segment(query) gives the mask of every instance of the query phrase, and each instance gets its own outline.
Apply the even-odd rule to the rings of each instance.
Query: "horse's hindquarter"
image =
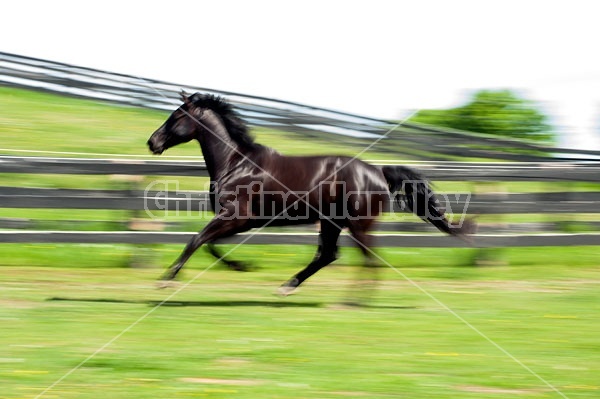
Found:
[[[363,161],[356,159],[347,162],[347,167],[341,169],[338,174],[340,181],[344,181],[345,189],[344,203],[346,216],[350,219],[373,220],[386,208],[390,198],[388,184],[380,169]]]

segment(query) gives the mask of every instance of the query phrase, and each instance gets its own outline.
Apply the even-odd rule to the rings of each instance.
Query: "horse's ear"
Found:
[[[186,104],[189,104],[190,100],[190,99],[186,92],[182,89],[180,93],[181,100]]]

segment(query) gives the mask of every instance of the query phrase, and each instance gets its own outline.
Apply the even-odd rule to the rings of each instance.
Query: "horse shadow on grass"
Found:
[[[165,301],[110,298],[88,298],[66,297],[51,297],[46,299],[48,301],[83,302],[117,304],[134,304],[147,305],[153,307],[257,307],[288,308],[327,308],[331,304],[316,302],[290,301],[286,299],[277,301],[259,300],[216,300],[194,301],[170,300]],[[344,304],[351,308],[362,309],[398,309],[402,310],[413,309],[418,309],[414,306],[376,305],[378,304]]]
[[[53,297],[46,300],[51,301],[85,302],[100,303],[127,304],[139,304],[151,306],[178,307],[321,307],[323,304],[316,302],[302,302],[280,301],[252,300],[215,300],[195,301],[173,300],[162,301],[156,300],[136,300],[113,298],[81,298]]]

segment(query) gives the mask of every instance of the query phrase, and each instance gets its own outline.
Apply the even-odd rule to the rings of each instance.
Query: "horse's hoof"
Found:
[[[174,281],[170,280],[161,280],[157,282],[156,287],[158,289],[162,289],[174,287],[176,283]]]
[[[280,296],[288,296],[292,294],[297,292],[298,287],[300,284],[299,280],[296,278],[292,278],[277,289],[276,294]]]
[[[285,286],[286,285],[279,287],[276,292],[276,295],[284,297],[286,297],[293,294],[298,292],[298,291],[297,287]]]

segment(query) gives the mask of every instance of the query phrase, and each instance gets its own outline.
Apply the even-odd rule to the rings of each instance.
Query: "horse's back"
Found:
[[[282,183],[291,189],[308,189],[326,183],[345,183],[350,190],[379,189],[387,189],[387,184],[380,169],[359,159],[342,155],[316,156],[285,156],[277,154],[274,160],[268,163],[269,168],[264,168],[267,173],[273,175],[266,177],[270,180]]]

